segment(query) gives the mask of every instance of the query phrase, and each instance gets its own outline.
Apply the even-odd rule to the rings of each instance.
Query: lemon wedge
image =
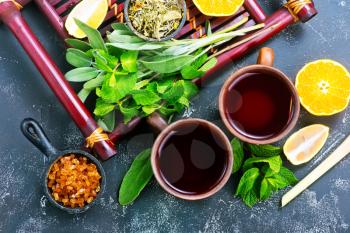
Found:
[[[108,0],[84,0],[75,6],[68,16],[65,23],[65,27],[69,34],[70,35],[76,38],[82,39],[82,38],[86,37],[85,33],[81,30],[79,28],[75,22],[75,19],[78,19],[93,28],[96,29],[102,24],[106,16],[108,9]]]
[[[329,133],[329,127],[321,124],[314,124],[301,129],[293,134],[289,137],[284,145],[283,149],[284,153],[289,161],[294,165],[299,165],[307,162],[311,160],[321,149],[324,145],[328,137]]]

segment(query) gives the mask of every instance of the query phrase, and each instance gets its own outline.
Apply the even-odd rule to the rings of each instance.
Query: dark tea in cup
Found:
[[[279,133],[284,129],[290,120],[292,115],[292,94],[286,83],[271,74],[265,73],[246,73],[239,77],[233,81],[229,87],[224,101],[227,102],[225,112],[227,118],[233,127],[242,134],[252,138],[260,139],[263,138],[270,138]]]
[[[258,58],[258,64],[245,67],[232,74],[225,82],[221,90],[219,98],[219,105],[220,115],[225,125],[231,133],[243,141],[255,144],[268,144],[276,142],[284,137],[292,130],[296,123],[300,112],[300,101],[296,90],[293,84],[285,74],[276,68],[272,67],[274,59],[274,53],[272,49],[268,48],[262,48]]]
[[[153,171],[158,182],[168,192],[178,197],[188,200],[196,200],[205,198],[212,195],[222,188],[229,178],[231,173],[233,160],[232,155],[232,150],[229,141],[223,132],[216,126],[210,122],[198,119],[187,119],[178,121],[172,124],[162,131],[158,137],[153,147],[151,159]]]

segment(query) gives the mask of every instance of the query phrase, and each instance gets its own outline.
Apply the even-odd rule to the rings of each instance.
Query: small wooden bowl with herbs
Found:
[[[126,22],[129,27],[136,35],[145,40],[150,41],[165,41],[174,38],[179,32],[184,25],[186,20],[186,4],[185,0],[126,0],[124,4],[124,14]]]

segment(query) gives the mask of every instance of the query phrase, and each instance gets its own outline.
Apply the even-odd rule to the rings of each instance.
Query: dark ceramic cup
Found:
[[[24,120],[21,124],[21,130],[25,137],[30,141],[47,157],[49,161],[49,165],[44,174],[42,181],[44,187],[44,191],[47,198],[54,206],[70,214],[76,214],[84,212],[88,210],[101,196],[104,191],[106,183],[106,176],[103,168],[101,164],[95,157],[88,153],[84,151],[80,150],[64,150],[62,151],[58,150],[53,146],[38,122],[29,118]],[[54,200],[49,189],[47,185],[48,175],[53,164],[61,158],[70,154],[74,154],[80,156],[86,157],[88,160],[96,165],[97,169],[101,176],[100,189],[95,199],[90,203],[81,208],[72,208],[66,207]]]
[[[144,35],[136,30],[133,26],[129,18],[128,11],[130,4],[131,0],[126,0],[124,3],[124,15],[126,23],[132,32],[139,37],[147,41],[151,41],[155,42],[160,41],[164,41],[169,40],[173,38],[180,32],[186,21],[187,9],[185,0],[180,0],[182,5],[183,15],[180,23],[177,29],[167,36],[162,38],[158,39],[153,38],[144,36]]]
[[[278,141],[287,135],[295,126],[299,116],[300,110],[300,101],[296,90],[293,84],[283,72],[273,67],[274,59],[274,50],[266,47],[261,49],[258,57],[257,64],[245,67],[235,72],[227,79],[222,88],[219,97],[219,109],[221,118],[228,130],[236,137],[243,141],[254,144],[270,144]],[[248,79],[251,77],[246,75],[251,73],[265,75],[275,79],[279,83],[290,93],[291,99],[291,103],[289,104],[290,112],[288,119],[284,125],[279,131],[270,136],[263,137],[244,134],[242,129],[238,129],[239,127],[232,124],[232,120],[229,115],[229,103],[227,100],[230,94],[229,90],[236,80]]]
[[[186,200],[200,200],[211,196],[218,192],[228,181],[232,172],[233,160],[231,145],[227,137],[219,127],[208,121],[200,119],[186,119],[177,121],[169,125],[157,114],[152,114],[147,120],[150,125],[157,131],[160,132],[152,148],[151,163],[155,178],[163,189],[176,197]],[[169,183],[169,180],[165,177],[164,172],[168,172],[161,169],[161,157],[162,153],[158,153],[163,150],[166,143],[172,135],[176,134],[184,138],[183,144],[185,144],[192,140],[188,136],[198,127],[202,127],[206,130],[202,131],[204,135],[209,137],[216,141],[215,145],[219,145],[222,151],[221,158],[218,160],[221,166],[217,176],[211,181],[211,185],[203,191],[196,193],[185,192],[179,188],[175,187]],[[186,165],[175,163],[173,159],[171,163],[165,164],[166,167],[178,174],[179,169],[185,169],[182,174],[186,173]],[[197,162],[201,163],[203,158],[209,153],[210,147],[203,145],[205,147],[197,158]],[[191,176],[191,182],[184,184],[188,187],[195,186],[199,181],[203,181],[206,177],[199,177],[193,178]],[[214,161],[208,166],[214,166]],[[172,158],[176,160],[179,159],[178,155],[177,158]],[[190,159],[189,157],[180,159]],[[194,154],[186,155],[187,156],[191,156]]]

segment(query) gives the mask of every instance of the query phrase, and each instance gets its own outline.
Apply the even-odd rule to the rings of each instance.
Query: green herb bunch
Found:
[[[243,202],[250,207],[261,201],[267,200],[273,193],[290,185],[296,184],[298,180],[290,170],[283,166],[281,157],[282,153],[281,148],[270,145],[262,145],[244,144],[235,137],[231,142],[233,149],[234,163],[232,172],[234,177],[239,176],[239,183],[236,189],[236,196],[242,198]],[[136,156],[131,166],[123,179],[122,183],[119,190],[119,203],[122,205],[127,205],[135,201],[142,191],[151,180],[153,176],[150,159],[151,153],[151,149],[147,149]]]
[[[260,201],[263,201],[269,198],[273,193],[290,185],[295,185],[298,181],[298,180],[291,171],[282,165],[282,160],[281,158],[282,152],[281,148],[270,145],[262,145],[244,144],[235,137],[231,142],[233,148],[234,158],[233,174],[239,175],[240,177],[239,183],[235,195],[242,198],[243,202],[248,206],[251,207]]]
[[[83,88],[78,95],[83,102],[93,92],[97,97],[94,114],[98,119],[98,124],[107,131],[112,131],[115,126],[115,110],[121,111],[125,123],[137,116],[145,117],[157,111],[166,116],[179,112],[189,105],[190,98],[198,93],[198,88],[192,83],[192,79],[199,78],[216,64],[216,58],[211,55],[210,59],[207,54],[210,49],[231,39],[236,36],[241,36],[248,32],[262,27],[264,25],[256,25],[250,28],[246,28],[236,31],[231,31],[233,27],[224,31],[212,34],[200,39],[175,40],[160,42],[147,42],[136,36],[126,25],[118,23],[112,25],[113,31],[107,34],[107,43],[103,40],[99,32],[80,21],[76,20],[77,25],[88,36],[88,42],[75,39],[65,40],[72,47],[67,50],[66,59],[72,66],[77,67],[65,74],[67,80],[73,82],[84,82]],[[208,29],[210,33],[210,25]]]

